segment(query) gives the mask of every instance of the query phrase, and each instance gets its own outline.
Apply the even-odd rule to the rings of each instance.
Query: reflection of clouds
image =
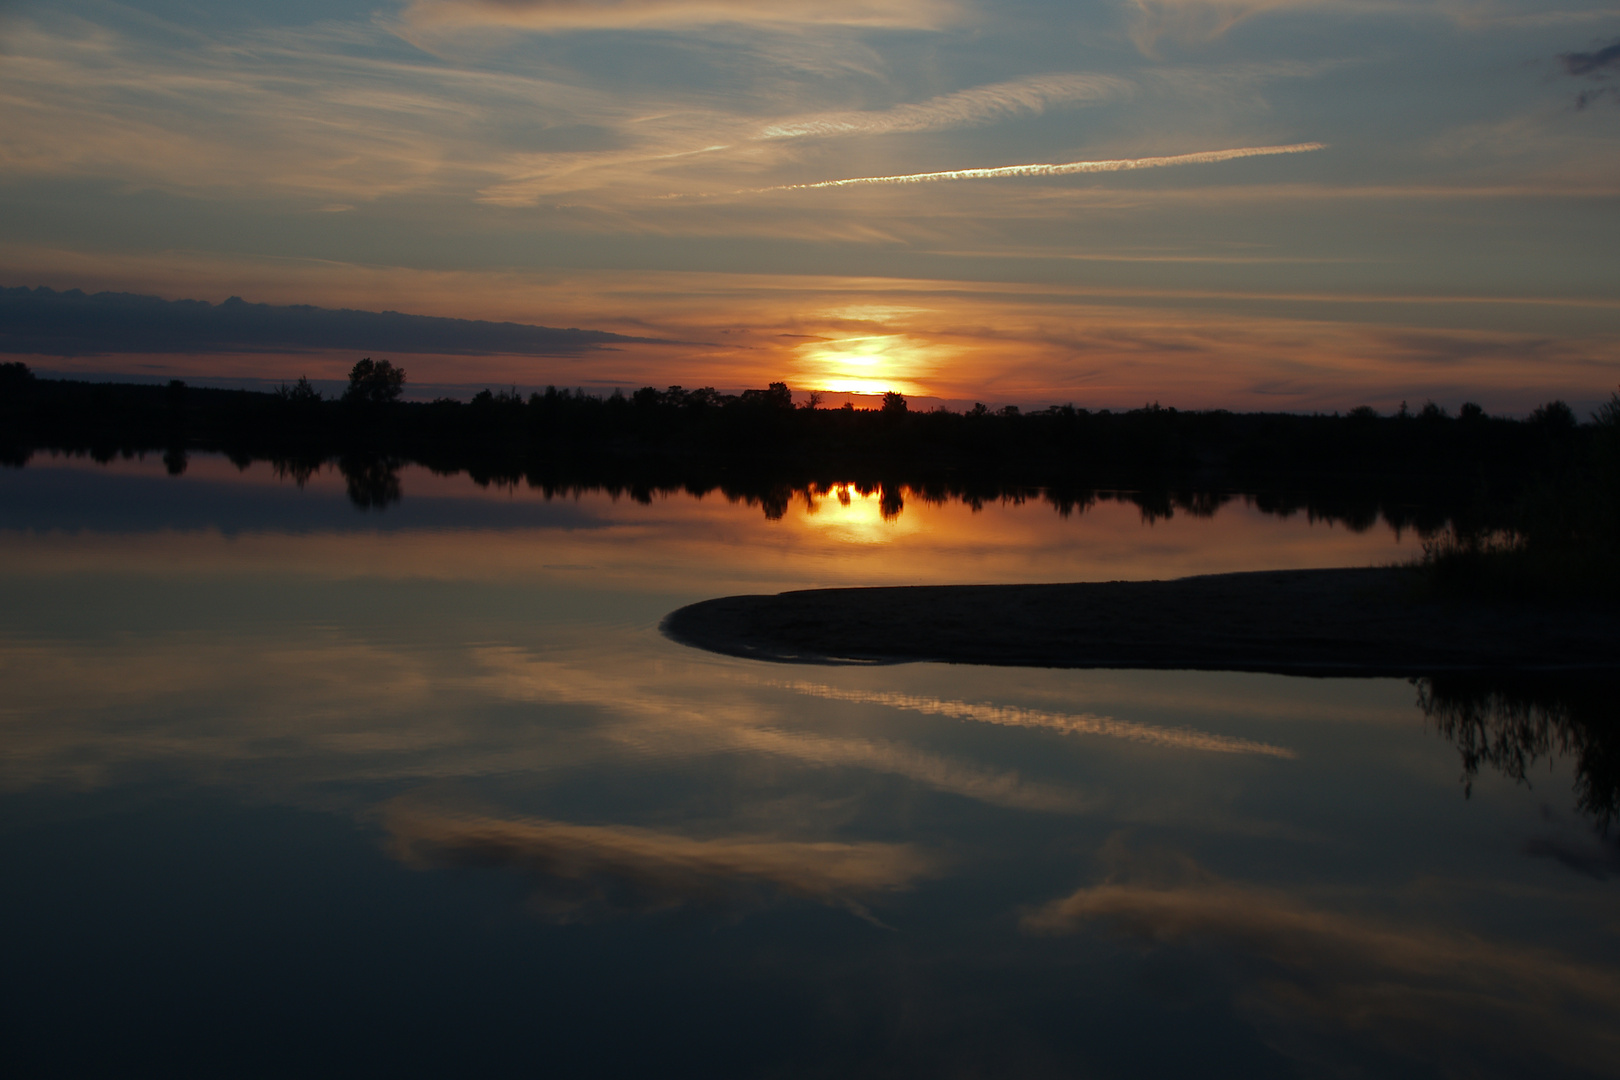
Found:
[[[1069,734],[1101,735],[1164,747],[1225,753],[1254,754],[1290,759],[1298,756],[1293,750],[1261,742],[1186,729],[1169,729],[1105,716],[1056,713],[1011,706],[1001,706],[885,691],[879,692],[846,689],[805,682],[792,682],[779,685],[794,692],[827,699],[872,704],[1002,726],[1042,729]]]
[[[1382,1051],[1426,1060],[1443,1051],[1447,1066],[1465,1074],[1486,1065],[1485,1072],[1529,1075],[1547,1059],[1607,1073],[1620,1056],[1620,978],[1612,971],[1576,962],[1549,951],[1502,944],[1448,929],[1406,927],[1312,907],[1280,891],[1220,881],[1186,861],[1169,874],[1131,875],[1079,890],[1025,915],[1023,929],[1035,934],[1071,934],[1096,921],[1160,946],[1223,945],[1237,953],[1240,1005],[1286,1053],[1318,1060],[1341,1053],[1344,1036],[1374,1042]]]
[[[449,719],[455,672],[442,670],[414,651],[327,632],[299,633],[298,639],[180,634],[145,637],[106,645],[7,640],[0,649],[0,683],[6,687],[6,703],[0,709],[7,749],[0,761],[0,787],[17,788],[64,781],[89,787],[114,783],[153,766],[181,771],[210,783],[229,777],[283,787],[334,780],[475,775],[504,771],[534,755],[534,747],[487,741],[489,734]],[[568,756],[554,748],[559,764]]]
[[[850,909],[865,915],[864,901],[905,889],[937,871],[938,863],[908,844],[808,842],[749,836],[696,839],[677,834],[623,826],[587,826],[547,820],[457,813],[398,799],[384,807],[382,817],[396,856],[416,867],[495,867],[519,870],[534,879],[536,909],[562,922],[597,915],[630,914],[690,905],[730,909],[759,907],[777,898],[797,898]]]
[[[0,684],[8,688],[0,713],[6,739],[0,786],[17,789],[62,780],[93,788],[158,767],[214,781],[227,777],[286,790],[335,781],[466,778],[526,771],[542,775],[618,762],[746,753],[775,757],[811,768],[883,774],[987,804],[1043,813],[1076,813],[1096,807],[1097,799],[1070,787],[1025,780],[1017,771],[957,760],[879,737],[847,737],[784,729],[785,720],[743,685],[716,686],[711,666],[652,665],[613,636],[588,644],[543,660],[514,647],[427,650],[324,632],[298,640],[171,635],[121,642],[112,647],[10,640],[0,650]],[[590,725],[525,724],[514,728],[479,708],[502,700],[595,709]]]
[[[713,681],[713,670],[694,669],[686,686],[677,682],[668,669],[658,670],[608,663],[588,668],[573,663],[535,658],[513,648],[482,648],[474,655],[488,676],[478,684],[485,692],[525,701],[590,705],[604,709],[612,719],[600,729],[602,736],[648,755],[671,757],[740,750],[786,758],[813,767],[856,768],[899,776],[928,787],[990,804],[1035,811],[1071,813],[1087,808],[1091,802],[1075,789],[1024,780],[1016,771],[992,769],[960,762],[891,742],[784,730],[776,716],[738,686],[724,690]]]

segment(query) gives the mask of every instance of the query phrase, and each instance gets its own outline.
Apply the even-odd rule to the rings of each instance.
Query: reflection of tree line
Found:
[[[598,493],[646,504],[661,498],[720,495],[731,502],[758,507],[769,520],[781,520],[796,503],[811,511],[827,498],[847,505],[856,498],[877,499],[884,520],[898,519],[909,503],[937,506],[959,503],[976,511],[988,505],[1043,503],[1065,518],[1084,514],[1102,503],[1134,505],[1147,524],[1183,516],[1209,519],[1226,506],[1241,503],[1284,518],[1301,512],[1314,521],[1328,521],[1362,533],[1382,521],[1399,533],[1411,529],[1428,536],[1442,530],[1459,512],[1455,506],[1403,503],[1382,498],[1375,492],[1245,492],[1158,488],[1129,490],[1068,484],[1037,486],[981,480],[904,482],[893,480],[780,480],[770,477],[717,476],[696,471],[685,478],[651,477],[585,465],[541,468],[517,476],[473,470],[469,478],[481,488],[526,486],[551,501]],[[326,467],[334,466],[344,478],[351,502],[360,509],[381,509],[404,497],[398,471],[410,462],[382,455],[348,454],[336,459],[270,458],[275,474],[303,486]],[[460,470],[435,470],[452,476]]]
[[[885,515],[899,514],[907,499],[985,503],[1043,498],[1064,514],[1083,511],[1111,491],[1128,491],[1147,519],[1212,513],[1238,492],[1252,493],[1260,508],[1284,514],[1296,510],[1361,529],[1382,520],[1429,534],[1451,525],[1459,536],[1488,536],[1514,525],[1509,510],[1589,457],[1604,425],[1578,423],[1568,407],[1552,402],[1527,422],[1488,416],[1471,405],[1454,418],[1433,405],[1384,417],[1366,408],[1332,416],[1184,412],[1155,405],[1119,412],[1060,406],[1026,414],[1016,409],[917,412],[895,393],[872,410],[795,405],[785,384],[736,395],[675,387],[601,396],[550,388],[545,393],[483,392],[469,402],[403,403],[404,372],[385,361],[357,363],[341,400],[326,400],[304,380],[274,393],[37,379],[21,364],[0,364],[0,458],[21,465],[36,448],[88,453],[99,461],[156,449],[175,474],[184,470],[188,451],[220,451],[239,463],[270,459],[296,479],[323,463],[337,461],[359,506],[382,506],[398,498],[396,466],[412,461],[442,473],[466,473],[478,484],[526,484],[549,493],[601,490],[643,499],[679,491],[725,493],[780,517],[794,499],[851,483],[856,491],[879,494]]]
[[[398,499],[397,463],[414,462],[444,474],[466,473],[478,484],[526,484],[548,492],[602,490],[641,499],[679,491],[724,493],[780,518],[795,498],[853,483],[859,491],[879,493],[885,516],[900,514],[907,498],[970,503],[1042,498],[1064,514],[1088,508],[1107,492],[1130,491],[1146,518],[1212,512],[1235,492],[1249,493],[1261,510],[1296,511],[1363,529],[1380,520],[1424,534],[1431,582],[1444,593],[1534,599],[1620,593],[1620,394],[1584,424],[1561,402],[1548,402],[1524,421],[1492,416],[1466,403],[1455,417],[1433,403],[1385,416],[1363,407],[1342,415],[1245,414],[1149,407],[1121,412],[1058,406],[1027,414],[1017,409],[913,412],[900,394],[887,394],[878,409],[821,409],[815,397],[797,406],[785,383],[732,395],[674,387],[600,396],[549,387],[545,393],[481,392],[470,401],[403,402],[404,370],[369,358],[356,363],[342,398],[329,402],[305,380],[272,393],[36,379],[21,363],[0,364],[0,459],[21,465],[35,448],[88,453],[98,460],[159,449],[171,473],[184,471],[188,450],[221,451],[240,463],[268,458],[296,476],[316,463],[338,461],[357,505],[378,508]]]
[[[1418,701],[1426,714],[1458,748],[1468,789],[1483,765],[1515,780],[1528,782],[1530,770],[1540,761],[1562,755],[1574,761],[1576,804],[1606,832],[1620,814],[1620,683],[1613,674],[1561,673],[1505,675],[1436,675],[1418,681]]]

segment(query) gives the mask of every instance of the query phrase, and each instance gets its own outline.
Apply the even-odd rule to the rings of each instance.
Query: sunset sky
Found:
[[[0,0],[0,286],[361,310],[603,331],[628,340],[404,321],[385,342],[421,395],[494,385],[748,387],[784,379],[799,391],[900,392],[951,403],[1310,410],[1472,400],[1505,414],[1563,397],[1584,414],[1620,385],[1620,6],[1609,0],[725,0]],[[43,294],[12,292],[1,309],[0,350],[40,371],[224,381],[341,378],[364,343],[314,337],[295,311],[164,307],[165,327],[206,317],[209,330],[161,335],[117,306],[88,338],[38,330]]]

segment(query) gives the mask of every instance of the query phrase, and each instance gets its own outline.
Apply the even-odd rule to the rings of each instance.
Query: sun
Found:
[[[921,347],[904,335],[875,335],[815,343],[800,347],[801,365],[800,379],[816,388],[833,392],[878,395],[891,391],[914,395],[924,392],[922,386],[911,378],[921,366]]]

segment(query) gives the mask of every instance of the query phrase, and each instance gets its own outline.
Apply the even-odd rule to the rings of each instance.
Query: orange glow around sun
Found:
[[[889,334],[821,341],[799,347],[799,380],[815,389],[845,393],[877,395],[890,391],[911,395],[927,393],[925,387],[913,378],[928,366],[924,357],[926,345],[908,335]]]

